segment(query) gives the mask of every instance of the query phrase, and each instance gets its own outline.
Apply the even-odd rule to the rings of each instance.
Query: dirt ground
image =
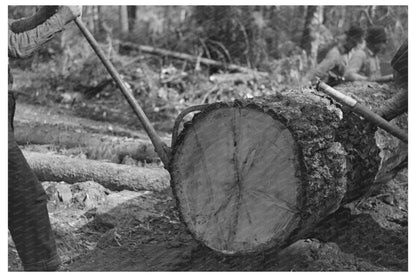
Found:
[[[170,189],[161,192],[141,191],[111,191],[94,182],[70,184],[51,182],[42,183],[49,197],[48,206],[52,225],[55,233],[59,254],[63,263],[62,271],[408,271],[408,186],[407,169],[403,169],[394,179],[380,189],[376,194],[358,202],[348,204],[321,222],[314,231],[302,240],[294,242],[284,249],[273,249],[253,255],[241,256],[226,256],[218,254],[195,241],[180,221],[175,203]],[[108,123],[78,118],[73,109],[59,106],[46,110],[17,100],[22,111],[31,111],[37,115],[21,112],[16,114],[23,120],[35,119],[42,122],[42,113],[46,120],[52,118],[57,122],[74,122],[81,129],[93,125],[96,133],[106,133],[120,130],[119,134],[146,137],[144,133],[122,124],[114,124],[109,128]],[[9,234],[8,261],[8,271],[19,271],[23,269]],[[46,145],[42,146],[27,145],[23,147],[33,151],[60,152],[57,148]]]
[[[50,197],[49,206],[51,220],[55,233],[61,258],[64,263],[62,270],[69,271],[406,271],[408,266],[407,235],[407,196],[406,186],[407,172],[403,170],[382,196],[368,198],[357,207],[344,207],[323,221],[307,239],[298,241],[280,252],[274,249],[255,255],[234,257],[220,255],[194,241],[178,218],[176,207],[170,191],[160,193],[123,191],[119,192],[109,192],[96,183],[65,184],[44,182],[43,184]],[[21,267],[11,240],[9,246],[9,271],[19,271]],[[87,193],[91,199],[88,204],[84,199]]]

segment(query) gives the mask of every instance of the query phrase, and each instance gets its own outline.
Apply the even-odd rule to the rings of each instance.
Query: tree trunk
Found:
[[[337,26],[339,29],[343,29],[343,28],[345,24],[347,11],[347,7],[345,6],[341,6],[338,8],[342,11],[340,11],[340,15],[338,19],[338,23]]]
[[[137,16],[137,6],[127,6],[128,22],[129,31],[133,31],[135,27]]]
[[[120,6],[120,27],[122,34],[126,34],[130,31],[129,30],[128,13],[127,6]]]
[[[160,160],[150,140],[126,138],[82,132],[76,129],[65,126],[54,125],[50,124],[28,123],[16,121],[14,133],[17,143],[21,145],[30,144],[50,144],[66,148],[81,148],[83,153],[90,159],[103,160],[109,160],[115,163],[119,163],[127,156],[139,161],[154,162]]]
[[[306,53],[310,56],[311,60],[311,67],[315,67],[317,62],[318,53],[318,49],[321,42],[321,28],[323,21],[323,6],[308,6],[307,11],[305,22],[304,30],[301,42],[301,47],[306,50]]]
[[[96,31],[96,27],[94,19],[94,6],[86,6],[86,16],[84,17],[86,20],[86,25],[89,30],[94,34]]]
[[[121,165],[84,159],[78,159],[57,155],[23,151],[24,156],[40,181],[63,181],[67,183],[73,183],[90,181],[94,181],[111,190],[131,190],[135,191],[144,190],[161,191],[169,187],[169,176],[168,172],[160,168],[145,168],[133,166]]]
[[[316,15],[318,8],[318,6],[307,6],[307,10],[305,20],[304,28],[300,45],[302,49],[304,49],[309,55],[311,52],[311,48],[312,36],[311,31],[312,33],[312,29],[311,25],[313,24],[313,20]]]
[[[341,121],[340,116],[341,111],[331,104],[327,98],[320,97],[307,91],[302,93],[294,91],[273,97],[213,104],[195,116],[191,122],[187,122],[173,148],[173,156],[170,169],[172,185],[182,219],[195,238],[214,250],[228,254],[241,254],[257,251],[276,245],[280,247],[306,234],[322,219],[338,209],[342,204],[356,199],[366,193],[372,185],[380,164],[379,150],[374,139],[375,128],[370,126],[357,117],[347,113]],[[358,144],[363,146],[356,149],[350,149]]]
[[[102,26],[100,16],[101,18],[101,11],[102,7],[98,6],[93,6],[93,19],[95,30],[95,31],[98,35],[102,30]]]

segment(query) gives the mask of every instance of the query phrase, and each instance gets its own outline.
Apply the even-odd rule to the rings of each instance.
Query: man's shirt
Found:
[[[376,78],[381,77],[380,62],[378,57],[367,47],[361,49],[355,49],[351,54],[346,70],[346,75],[348,75],[356,73],[369,78]]]
[[[318,66],[309,73],[308,80],[312,80],[317,77],[326,82],[330,79],[330,72],[338,77],[343,77],[351,54],[351,52],[347,53],[342,53],[339,48],[339,46],[335,46],[327,53],[325,57],[318,65]]]
[[[65,24],[71,17],[70,11],[67,9],[62,9],[61,11],[44,20],[42,24],[34,26],[29,23],[36,21],[29,18],[15,20],[11,19],[8,20],[8,56],[15,58],[25,58],[35,52],[47,42],[53,38],[54,34],[63,30]],[[27,30],[23,32],[14,32],[12,29],[12,23],[19,23],[21,29]],[[8,80],[9,88],[12,89],[13,79],[11,71],[9,66],[8,72],[9,76]],[[36,14],[31,17],[34,18],[40,15]],[[21,26],[26,25],[28,26]]]
[[[328,74],[329,71],[335,71],[336,74],[342,73],[342,75],[345,68],[345,61],[342,54],[337,46],[335,46],[329,51],[323,60],[319,64],[314,71],[314,76],[312,77],[319,77],[319,78],[324,80]]]
[[[53,15],[46,20],[41,24],[34,26],[25,26],[27,31],[21,32],[13,32],[11,27],[13,23],[16,23],[16,21],[25,22],[23,21],[30,22],[32,21],[25,19],[15,20],[9,19],[8,26],[8,57],[23,58],[28,56],[36,51],[52,38],[53,38],[54,34],[63,30],[64,26],[72,16],[69,10],[64,8],[59,12]],[[34,15],[34,17],[38,15]]]

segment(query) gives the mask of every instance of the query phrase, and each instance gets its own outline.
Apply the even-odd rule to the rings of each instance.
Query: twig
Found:
[[[249,53],[249,41],[247,33],[244,26],[241,22],[241,21],[237,19],[237,23],[238,23],[243,34],[246,46],[245,52],[247,64],[250,69],[251,67],[251,65],[250,60],[248,55]]]
[[[208,41],[219,46],[224,52],[229,63],[230,61],[231,63],[231,57],[228,50],[226,48],[222,43],[212,40]]]
[[[131,43],[125,42],[121,42],[120,46],[133,49],[152,54],[167,56],[178,59],[187,60],[191,62],[195,62],[199,61],[204,64],[210,66],[216,66],[225,68],[229,70],[233,70],[241,72],[245,72],[249,73],[251,72],[255,72],[260,75],[268,76],[268,73],[264,72],[258,72],[250,68],[244,67],[234,64],[229,64],[210,59],[204,58],[183,53],[176,52],[164,49],[143,45],[138,45]]]

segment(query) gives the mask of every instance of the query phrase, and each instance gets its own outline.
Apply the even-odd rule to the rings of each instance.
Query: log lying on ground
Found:
[[[367,128],[362,120],[345,115],[340,120],[341,111],[324,98],[315,95],[308,91],[294,91],[272,97],[213,104],[194,116],[193,120],[186,123],[173,148],[173,156],[170,169],[172,185],[182,219],[194,237],[212,249],[227,254],[240,254],[254,252],[276,245],[280,247],[305,235],[322,219],[336,210],[345,202],[351,201],[366,193],[374,180],[380,162],[379,151],[374,138],[375,128]],[[354,149],[345,150],[345,146],[365,145],[355,151],[353,157],[348,156]],[[360,177],[368,183],[364,188],[360,188]],[[357,120],[356,125],[351,124]]]
[[[364,149],[370,146],[359,142],[358,140],[352,140],[343,145],[348,153],[348,159],[351,166],[356,169],[350,172],[357,172],[356,176],[350,176],[351,184],[356,186],[355,194],[351,189],[347,199],[358,197],[371,186],[375,190],[374,193],[390,180],[393,179],[403,166],[407,166],[408,152],[408,145],[380,128],[374,129],[377,131],[366,134],[373,137],[379,150],[380,163],[376,165],[367,164],[367,167],[373,167],[372,170],[377,172],[375,179],[367,178],[364,174],[367,170],[363,170],[360,175],[358,168],[364,165],[368,155],[362,155]],[[396,94],[404,89],[392,82],[384,84],[380,84],[372,82],[354,82],[352,83],[345,83],[336,87],[336,89],[354,98],[376,112],[385,102]],[[363,128],[371,129],[368,123],[363,121],[354,115],[349,115],[343,122],[345,128],[351,127],[358,128],[359,123]],[[402,129],[407,131],[408,127],[408,123],[407,112],[391,121],[391,123]],[[350,112],[346,109],[344,109],[344,115]]]
[[[161,191],[169,187],[169,175],[167,171],[161,168],[144,168],[133,166],[121,165],[84,159],[78,159],[57,155],[23,151],[24,156],[40,181],[63,181],[67,183],[73,183],[89,181],[94,181],[111,190],[122,190],[126,189],[136,191],[142,190]]]
[[[81,150],[89,159],[104,160],[109,160],[115,163],[120,163],[126,155],[136,160],[141,161],[153,162],[159,160],[158,156],[149,140],[118,137],[99,134],[88,133],[72,128],[66,126],[28,122],[21,122],[17,121],[15,124],[15,136],[17,143],[21,145],[28,144],[51,144],[67,148],[81,148]]]
[[[255,74],[249,73],[223,73],[219,74],[214,74],[209,77],[209,80],[214,83],[219,84],[227,84],[231,86],[233,85],[237,85],[243,83],[247,83],[252,82],[259,78]]]

